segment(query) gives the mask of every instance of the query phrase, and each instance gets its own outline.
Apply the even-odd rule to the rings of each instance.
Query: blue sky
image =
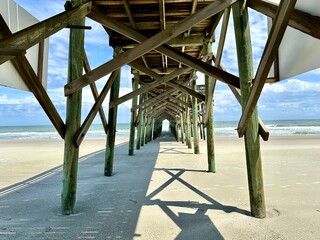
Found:
[[[259,102],[259,114],[261,118],[266,120],[281,119],[320,119],[320,69],[319,69],[273,84],[265,86]],[[0,86],[0,126],[17,125],[27,125],[50,124],[50,122],[34,97],[32,93]],[[47,91],[62,118],[65,119],[65,100],[63,88],[67,81],[68,36],[69,31],[65,29],[50,37],[48,86]],[[112,48],[108,46],[108,36],[99,24],[87,19],[86,25],[92,26],[92,30],[86,31],[86,43],[85,47],[92,69],[112,58]],[[226,85],[219,83],[215,92],[215,120],[240,120],[241,108]],[[265,17],[251,10],[250,15],[253,52],[255,69],[257,68],[267,36],[267,26]],[[63,11],[64,1],[54,0],[41,1],[37,0],[17,0],[15,1],[41,21]],[[237,63],[234,39],[233,22],[231,17],[222,63],[229,71],[237,75]],[[131,71],[129,67],[122,67],[120,96],[131,91]],[[131,100],[118,107],[118,122],[130,122]],[[93,104],[93,99],[89,88],[83,88],[83,108],[82,112],[83,120]],[[99,89],[103,87],[107,77],[96,82]],[[103,105],[107,114],[109,97],[108,95]],[[203,76],[199,74],[199,83],[203,82]],[[219,38],[219,26],[215,35]],[[99,123],[98,117],[94,123]]]

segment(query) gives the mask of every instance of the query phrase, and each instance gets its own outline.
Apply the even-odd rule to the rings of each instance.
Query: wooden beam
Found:
[[[101,105],[99,109],[99,113],[100,117],[105,133],[107,134],[108,127],[107,122],[104,111],[102,105]],[[98,100],[99,94],[95,83],[91,83],[90,86],[91,91],[96,102]],[[84,69],[86,73],[91,71],[91,70],[88,59],[85,51],[84,53]]]
[[[202,36],[187,36],[189,37],[182,36],[178,36],[170,40],[165,44],[172,47],[180,47],[184,46],[186,47],[191,46],[193,47],[198,46],[202,46],[204,41],[204,37]],[[132,40],[126,40],[127,38],[124,39],[120,41],[124,42],[124,49],[128,49],[136,47],[139,44],[135,42],[132,42]]]
[[[46,91],[42,85],[40,80],[34,71],[31,65],[25,56],[18,56],[12,59],[12,63],[25,83],[28,88],[34,95],[43,109],[54,126],[63,140],[65,136],[65,125],[51,100]],[[9,28],[0,14],[0,38],[11,35],[12,34]]]
[[[174,83],[176,82],[171,81],[171,82],[166,83],[170,86],[180,90],[181,91],[186,93],[194,97],[195,97],[201,101],[205,101],[205,97],[204,95],[193,90],[180,84]]]
[[[26,50],[25,49],[9,48],[1,48],[0,51],[0,56],[22,56],[26,54]]]
[[[275,18],[262,56],[258,67],[252,89],[249,96],[244,109],[240,120],[238,126],[238,134],[241,138],[243,136],[249,122],[251,116],[256,106],[258,100],[261,93],[271,67],[272,63],[274,60],[283,37],[291,14],[294,8],[295,4],[297,0],[283,0],[280,4],[277,14]]]
[[[218,79],[223,82],[231,85],[235,87],[240,88],[239,82],[239,78],[231,74],[220,69],[203,62],[200,60],[169,46],[165,44],[154,49],[155,50],[166,55],[174,60],[182,63],[190,67],[207,75]],[[88,16],[92,19],[111,29],[128,37],[138,42],[145,42],[148,38],[135,30],[98,12],[94,9]]]
[[[74,139],[75,139],[75,145],[79,147],[90,127],[98,111],[102,110],[102,105],[113,83],[117,76],[117,70],[110,75],[110,76],[106,84],[102,90],[100,94],[95,100],[95,102],[85,120],[77,132]],[[104,129],[108,131],[108,128]]]
[[[185,92],[197,98],[201,101],[203,101],[205,100],[205,96],[193,90],[182,85],[176,83],[172,81],[170,81],[166,84],[174,88],[178,89],[183,92]],[[133,62],[129,64],[132,67],[144,73],[157,80],[158,80],[162,77],[161,76],[151,70],[144,67],[140,65]]]
[[[42,41],[55,33],[60,30],[64,28],[71,23],[86,16],[90,12],[91,8],[91,2],[88,2],[80,6],[64,12],[24,29],[13,34],[12,35],[0,40],[0,48],[16,48],[27,49]],[[0,56],[0,65],[13,57],[6,56]]]
[[[223,20],[221,28],[220,37],[217,50],[217,54],[214,62],[216,67],[219,67],[221,62],[224,45],[228,26],[230,14],[230,8],[226,8],[224,12]],[[212,78],[212,84],[210,84],[210,86],[206,100],[206,108],[204,118],[204,125],[207,126],[209,117],[210,107],[212,105],[214,92],[216,83],[216,78]]]
[[[169,90],[166,90],[168,91],[162,93],[157,96],[152,98],[152,99],[146,101],[141,104],[138,105],[134,108],[132,109],[136,109],[141,108],[148,104],[149,105],[156,101],[159,101],[157,100],[162,99],[176,92],[177,92],[177,90],[173,88]],[[189,82],[193,80],[191,79],[193,78],[189,79],[189,81],[183,82],[181,85],[185,86],[189,84]]]
[[[318,16],[313,16],[305,12],[298,10],[293,10],[289,20],[288,25],[302,32],[318,39],[320,39],[320,17]],[[275,18],[278,9],[278,5],[266,0],[249,0],[247,1],[248,7],[249,7],[263,14],[272,18]]]
[[[129,93],[119,98],[114,100],[109,104],[109,108],[112,108],[132,98],[142,94],[143,93],[147,92],[154,88],[155,88],[160,85],[172,80],[174,78],[182,74],[191,70],[191,68],[181,68],[176,71],[157,80],[149,84],[142,86],[137,90]]]
[[[162,31],[154,36],[149,38],[139,45],[133,49],[127,51],[121,54],[116,58],[100,66],[89,73],[82,76],[78,80],[68,84],[65,87],[65,95],[69,95],[86,86],[92,82],[97,80],[106,75],[126,64],[131,62],[153,49],[163,44],[173,38],[177,36],[199,22],[216,14],[233,4],[237,0],[218,0],[210,4],[191,16],[184,19],[175,25]]]

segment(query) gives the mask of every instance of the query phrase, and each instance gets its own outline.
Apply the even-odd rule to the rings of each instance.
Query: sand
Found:
[[[63,164],[64,144],[63,140],[48,140],[46,141],[0,141],[0,150],[1,154],[0,159],[0,189],[25,180],[45,171]],[[106,140],[102,139],[87,139],[83,141],[80,150],[80,156],[82,157],[94,152],[103,150],[105,147]],[[121,144],[128,140],[124,138],[116,139],[116,144]]]
[[[38,229],[42,235],[64,239],[90,238],[97,239],[240,239],[320,239],[320,136],[295,136],[293,137],[271,137],[268,142],[261,142],[267,215],[266,219],[257,219],[250,216],[250,212],[243,140],[229,137],[215,138],[215,145],[217,173],[206,173],[206,143],[201,141],[201,154],[196,155],[182,143],[162,138],[146,145],[132,157],[127,156],[127,145],[117,149],[115,159],[115,175],[109,179],[100,175],[103,152],[93,155],[80,163],[84,165],[80,171],[77,205],[80,213],[71,219],[56,215],[61,185],[56,183],[56,197],[50,201],[50,196],[39,197],[39,193],[31,194],[38,189],[31,186],[30,191],[21,189],[19,195],[8,194],[0,199],[0,204],[3,208],[2,221],[5,227],[2,231],[5,237],[11,234],[16,239],[37,239],[30,235],[30,229]],[[48,143],[37,143],[1,143],[1,182],[3,174],[11,171],[17,182],[17,169],[23,168],[23,172],[36,166],[46,168],[61,164],[62,160],[44,159],[48,155],[52,156],[63,145]],[[39,208],[36,213],[31,214],[22,206],[20,211],[34,218],[27,224],[21,225],[22,219],[9,211],[10,204],[21,198],[29,204],[36,198],[34,205],[39,206],[44,202],[51,201],[53,206]],[[104,146],[104,141],[93,141],[88,143],[88,148],[95,151]],[[29,161],[16,157],[15,164],[8,165],[9,160],[18,155]],[[68,228],[67,232],[62,233],[64,228]],[[44,221],[35,221],[41,217]],[[52,180],[46,185],[52,185]],[[39,185],[45,187],[45,182]],[[18,154],[19,150],[24,155]]]

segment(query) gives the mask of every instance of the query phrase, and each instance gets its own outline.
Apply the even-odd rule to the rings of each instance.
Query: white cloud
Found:
[[[284,93],[282,92],[293,93],[312,92],[320,92],[320,82],[310,82],[304,81],[297,79],[292,79],[285,81],[272,84],[268,84],[264,86],[263,93],[273,92],[278,93]]]

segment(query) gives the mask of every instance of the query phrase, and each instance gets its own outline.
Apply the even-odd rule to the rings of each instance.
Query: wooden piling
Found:
[[[249,190],[251,211],[253,216],[259,218],[264,218],[266,214],[263,181],[260,147],[258,116],[257,108],[255,108],[244,136],[245,140],[246,159]],[[235,33],[236,40],[238,61],[241,93],[241,101],[242,109],[244,109],[251,90],[251,82],[254,77],[250,33],[248,11],[245,5],[246,1],[240,0],[233,5],[233,13]]]
[[[141,144],[142,126],[141,125],[143,116],[142,112],[143,112],[142,108],[139,109],[140,113],[138,116],[139,117],[138,121],[137,134],[136,149],[139,150],[140,150]],[[140,95],[139,98],[139,104],[141,104],[143,100],[143,95]]]
[[[190,110],[188,106],[186,106],[185,110],[185,114],[186,130],[186,143],[188,147],[188,149],[191,149],[192,148],[191,137],[191,131],[190,114]],[[186,102],[190,101],[189,100],[189,96],[187,95],[185,99]]]
[[[180,122],[181,136],[181,141],[183,145],[184,143],[184,123],[182,113],[180,113]]]
[[[195,154],[199,154],[200,152],[199,143],[199,139],[198,122],[198,113],[197,98],[193,97],[192,98],[192,112],[193,128],[193,132],[194,148],[194,152]],[[191,84],[193,90],[196,91],[196,80],[194,80]]]
[[[208,168],[208,172],[216,172],[215,162],[214,141],[214,131],[213,110],[213,100],[211,99],[207,101],[210,105],[208,113],[208,123],[206,128],[207,146],[207,150]],[[205,91],[206,99],[209,95],[209,92],[210,86],[212,83],[212,78],[207,75],[205,75]],[[206,54],[208,54],[212,53],[212,44],[213,43],[209,42],[206,45]],[[212,61],[210,61],[209,64],[212,64]]]
[[[116,133],[117,115],[117,106],[116,106],[112,108],[109,108],[108,119],[108,130],[106,146],[105,158],[105,162],[104,175],[107,176],[112,176],[113,169],[114,151]],[[114,81],[110,91],[110,102],[118,98],[119,94],[121,69],[120,68],[116,70],[118,72],[117,75],[116,79]],[[121,50],[121,47],[115,45],[114,50],[114,57],[115,57],[120,54]]]
[[[75,135],[80,127],[81,119],[81,107],[82,91],[80,90],[67,97],[66,114],[66,124],[65,141],[64,154],[63,175],[61,199],[61,206],[62,214],[68,215],[75,213],[76,191],[77,187],[77,174],[78,168],[79,148],[75,146],[74,139]],[[68,72],[68,83],[72,82],[82,75],[84,46],[84,30],[76,29],[70,29],[70,36]],[[74,0],[71,7],[76,7],[82,4],[82,0]],[[84,26],[85,22],[84,17],[74,22],[75,24]]]
[[[134,154],[134,150],[135,132],[135,126],[136,114],[136,110],[133,110],[131,113],[130,133],[129,140],[129,150],[128,155],[131,156]],[[138,89],[139,81],[139,73],[137,72],[134,73],[134,77],[132,80],[132,87],[133,91],[137,90]],[[137,97],[133,97],[132,100],[132,108],[134,108],[137,104]]]

